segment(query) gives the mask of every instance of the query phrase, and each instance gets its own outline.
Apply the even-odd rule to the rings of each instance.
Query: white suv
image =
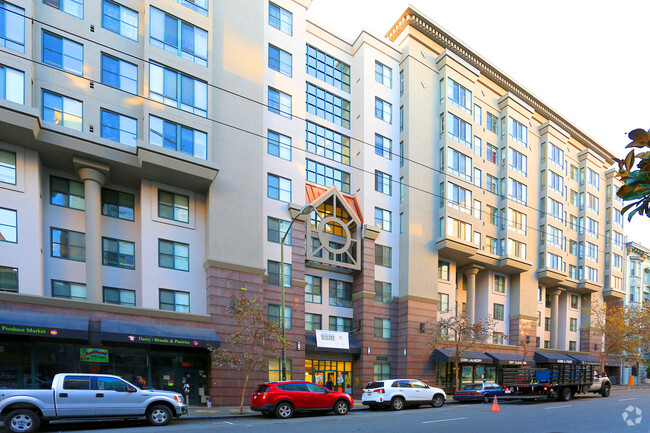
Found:
[[[429,404],[433,407],[439,407],[443,406],[446,400],[446,393],[440,388],[431,387],[423,382],[415,379],[392,379],[387,380],[371,382],[364,388],[362,396],[362,403],[369,406],[371,410],[381,407],[389,407],[395,410],[401,410],[407,405],[418,406],[424,404]]]

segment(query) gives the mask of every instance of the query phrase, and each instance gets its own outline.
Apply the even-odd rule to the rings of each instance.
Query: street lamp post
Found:
[[[285,233],[281,239],[281,251],[280,270],[281,302],[281,326],[282,334],[281,377],[283,381],[286,380],[286,358],[285,335],[286,328],[285,319],[285,296],[284,249],[284,245],[286,238],[289,233],[294,222],[302,215],[307,215],[313,212],[314,208],[310,203],[301,208],[300,212],[293,217]]]

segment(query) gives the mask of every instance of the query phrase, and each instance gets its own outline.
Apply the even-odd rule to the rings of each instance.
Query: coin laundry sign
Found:
[[[52,328],[48,328],[28,326],[24,326],[8,325],[2,324],[0,327],[0,333],[5,334],[28,335],[37,336],[41,336],[45,337],[50,336],[54,337],[58,336],[59,332],[57,329]]]

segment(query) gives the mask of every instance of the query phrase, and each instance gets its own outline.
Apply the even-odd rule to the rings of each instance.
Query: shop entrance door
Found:
[[[160,368],[160,376],[158,379],[158,383],[160,383],[160,388],[158,389],[178,392],[182,392],[182,385],[179,385],[177,378],[177,369],[170,367]]]
[[[198,385],[198,377],[197,370],[193,369],[182,369],[180,372],[181,389],[181,393],[185,396],[183,392],[183,387],[186,383],[190,385],[189,402],[190,405],[197,405],[200,403],[200,399]]]

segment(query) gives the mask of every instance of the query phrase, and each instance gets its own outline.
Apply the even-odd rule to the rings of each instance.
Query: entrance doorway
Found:
[[[332,389],[337,391],[349,393],[352,393],[351,384],[352,362],[340,361],[305,360],[305,380],[311,382],[318,384],[322,386],[327,386],[329,380],[331,380]]]

